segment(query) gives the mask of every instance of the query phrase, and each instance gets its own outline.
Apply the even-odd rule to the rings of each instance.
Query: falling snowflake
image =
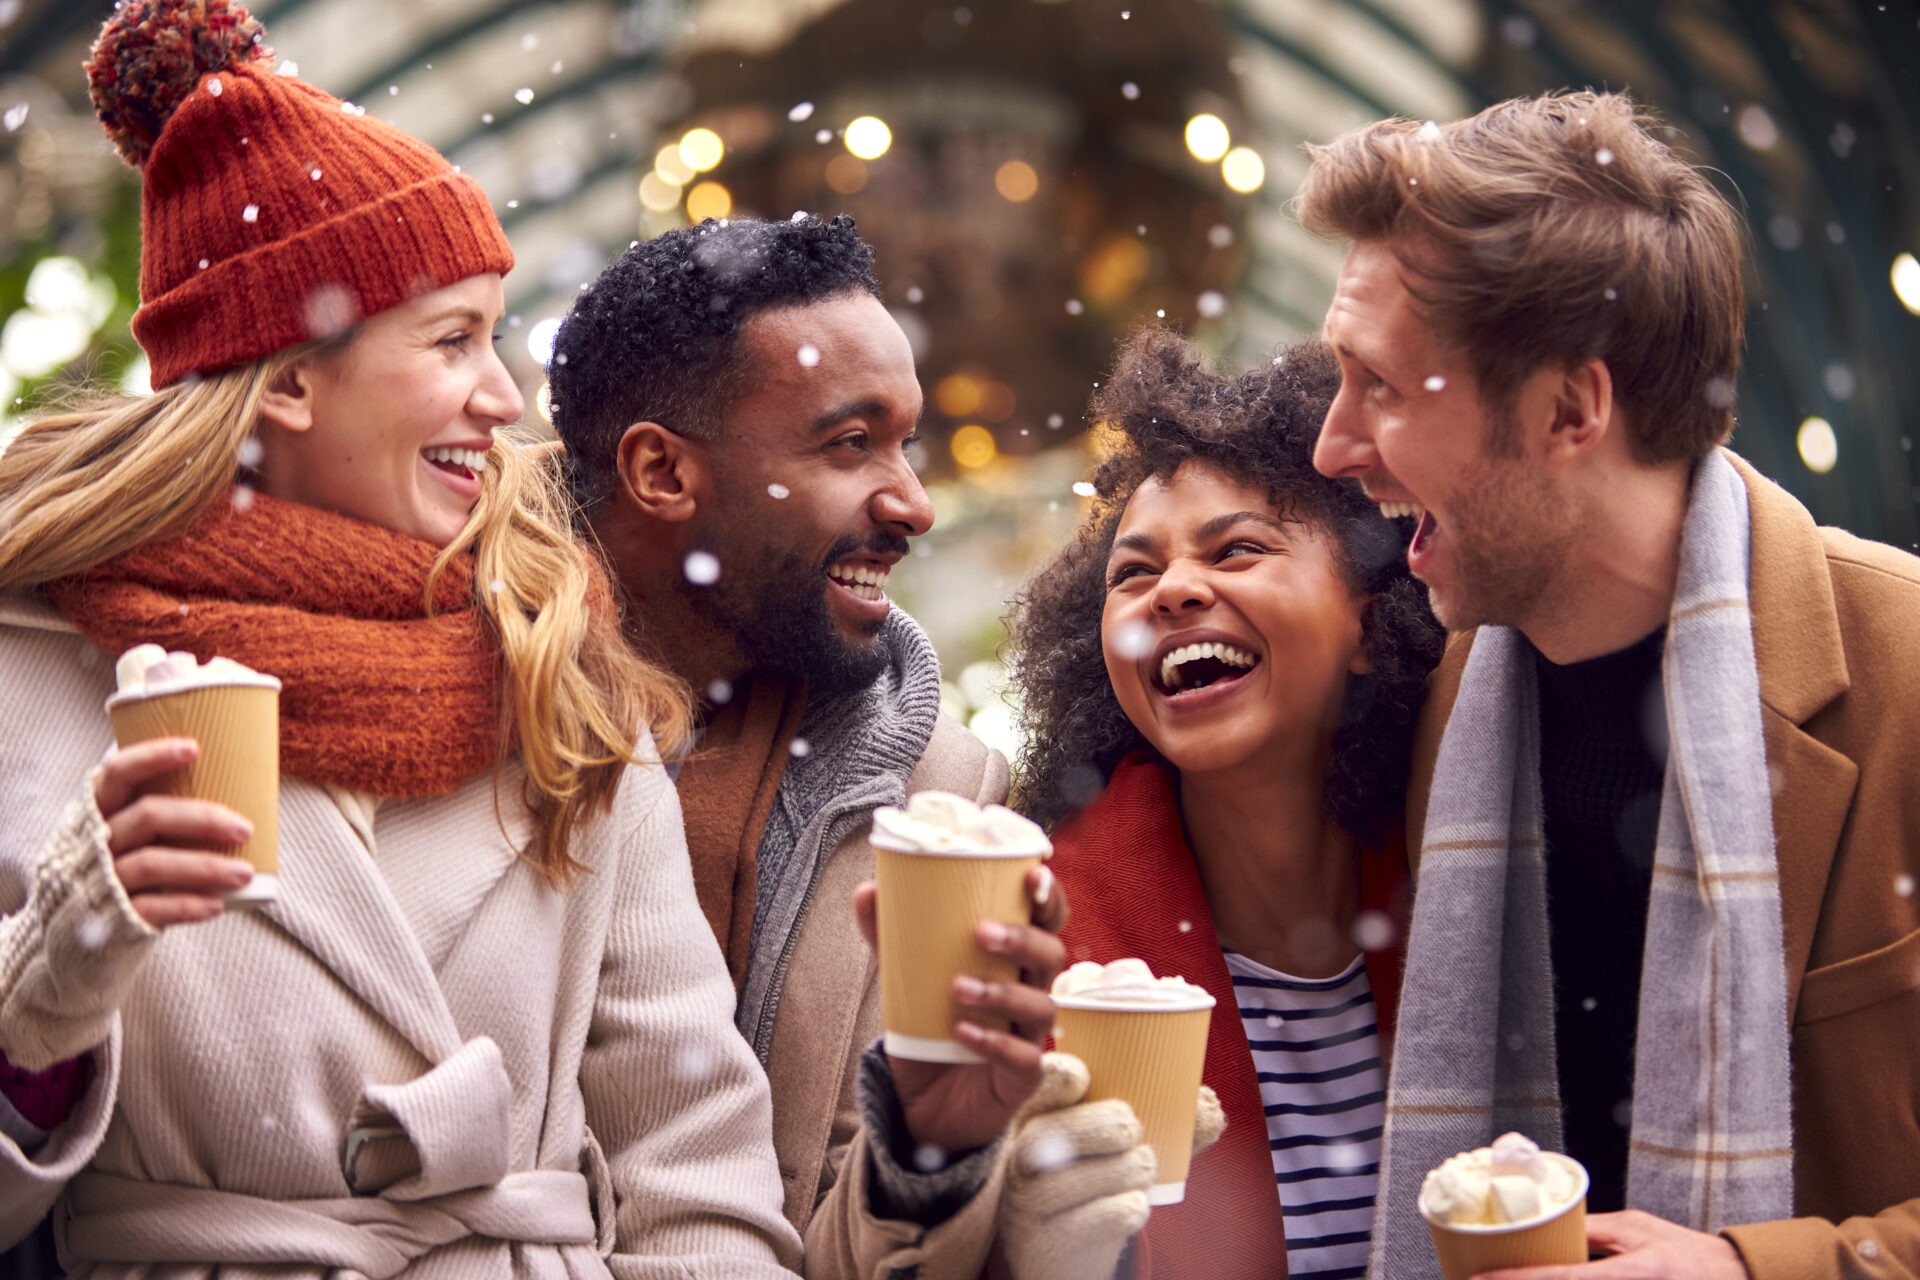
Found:
[[[1066,312],[1070,315],[1077,316],[1083,313],[1084,307],[1082,303],[1079,299],[1068,299],[1065,305]]]
[[[8,107],[1,119],[7,132],[15,132],[22,126],[27,118],[30,108],[30,103],[21,102]]]
[[[1046,424],[1049,429],[1056,430],[1060,429],[1064,424],[1064,416],[1058,413],[1053,413],[1048,415],[1046,420]]]
[[[207,90],[210,95],[216,97],[221,96],[223,89],[223,84],[220,78],[216,77],[211,77],[207,84]]]
[[[255,495],[254,489],[246,485],[235,485],[231,494],[231,505],[236,512],[246,513],[254,505]]]
[[[322,178],[322,171],[319,167],[315,167],[310,172],[309,176],[311,180],[318,181]]]
[[[721,566],[719,561],[712,553],[702,550],[695,550],[686,556],[683,566],[685,576],[690,583],[703,586],[712,584],[720,578]]]
[[[1193,926],[1191,921],[1187,920],[1182,920],[1178,922],[1178,928],[1179,932],[1184,934],[1192,931]]]
[[[1026,1146],[1025,1162],[1030,1172],[1039,1173],[1060,1169],[1071,1163],[1078,1154],[1073,1140],[1065,1134],[1055,1131],[1043,1133]]]
[[[1152,650],[1154,637],[1151,628],[1142,622],[1134,621],[1123,624],[1114,634],[1114,649],[1121,657],[1131,660],[1143,659]]]
[[[77,931],[77,940],[82,948],[89,951],[96,951],[105,945],[111,933],[111,925],[106,919],[98,915],[89,915],[80,924]]]
[[[824,127],[817,130],[815,134],[815,140],[817,144],[825,144],[830,142],[833,137],[833,130]]]
[[[1446,387],[1446,379],[1440,375],[1431,375],[1425,379],[1423,385],[1428,392],[1440,392]]]
[[[939,1171],[945,1167],[947,1160],[945,1151],[935,1144],[923,1143],[916,1147],[913,1158],[916,1168],[922,1173],[931,1174]]]
[[[198,269],[203,270],[207,269],[210,265],[210,260],[206,258],[202,258],[198,260]]]
[[[1137,100],[1140,95],[1140,87],[1135,83],[1130,81],[1123,83],[1121,91],[1124,97],[1129,100]]]
[[[1598,164],[1602,166],[1607,166],[1611,164],[1615,158],[1613,152],[1609,149],[1605,148],[1601,148],[1596,151],[1595,158]]]
[[[535,98],[535,91],[530,87],[522,87],[514,92],[514,99],[523,105],[530,104]]]
[[[918,286],[912,286],[907,289],[906,294],[907,301],[911,303],[918,304],[924,300],[924,291]]]
[[[1417,132],[1416,137],[1421,142],[1432,142],[1439,141],[1442,135],[1440,128],[1434,120],[1427,120]]]
[[[814,111],[814,104],[810,101],[802,101],[790,108],[787,114],[788,118],[791,122],[803,122],[811,117]]]
[[[491,593],[497,595],[503,593],[506,585],[502,579],[498,578],[493,578],[489,584],[489,589]]]
[[[709,682],[706,691],[707,697],[710,702],[717,706],[725,705],[731,701],[734,692],[732,684],[723,678],[717,678]]]
[[[249,435],[242,443],[238,452],[238,461],[241,466],[250,469],[259,467],[264,455],[264,448],[257,436]]]
[[[1089,481],[1077,481],[1072,486],[1072,491],[1075,495],[1085,498],[1090,498],[1096,495],[1095,486]]]
[[[257,222],[259,214],[259,206],[250,204],[244,207],[241,215],[244,222],[251,223]]]
[[[1216,223],[1207,231],[1207,238],[1210,245],[1215,248],[1226,248],[1234,242],[1234,233],[1229,225],[1222,223]]]
[[[789,745],[790,754],[796,759],[802,759],[808,756],[810,752],[810,745],[804,737],[795,737]]]
[[[786,486],[776,482],[768,485],[767,491],[770,496],[778,500],[782,500],[790,496],[790,489]]]
[[[285,76],[297,76],[299,72],[298,63],[290,59],[285,59],[280,62],[276,68],[276,73]]]
[[[1903,898],[1909,898],[1914,895],[1916,886],[1915,877],[1904,873],[1895,876],[1893,886],[1896,895]]]
[[[530,52],[539,47],[540,37],[537,32],[530,31],[523,34],[520,40],[520,49],[524,52]]]
[[[804,368],[812,368],[818,365],[821,359],[819,349],[811,344],[804,344],[797,350],[797,361]]]
[[[1224,294],[1215,290],[1209,290],[1200,294],[1196,303],[1200,315],[1207,318],[1216,318],[1225,314],[1229,305]]]

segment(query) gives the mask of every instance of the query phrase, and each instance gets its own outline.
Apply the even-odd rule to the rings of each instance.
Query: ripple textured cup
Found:
[[[1516,1224],[1453,1224],[1434,1221],[1422,1204],[1421,1213],[1428,1223],[1445,1280],[1470,1280],[1474,1275],[1503,1268],[1579,1264],[1588,1261],[1585,1198],[1589,1183],[1586,1170],[1576,1161],[1559,1153],[1541,1152],[1542,1157],[1569,1167],[1575,1176],[1578,1194],[1567,1204],[1540,1217]]]
[[[1198,1096],[1214,999],[1199,989],[1188,996],[1155,996],[1133,1002],[1113,993],[1101,996],[1056,995],[1055,1048],[1081,1058],[1091,1076],[1086,1102],[1120,1097],[1132,1106],[1156,1159],[1156,1179],[1147,1196],[1151,1205],[1182,1202],[1192,1153]]]
[[[953,1038],[953,1026],[962,1013],[951,997],[952,979],[965,973],[986,981],[1018,982],[1017,966],[981,950],[974,938],[975,926],[986,920],[1025,925],[1030,913],[1025,887],[1027,872],[1041,863],[1046,849],[932,852],[894,846],[878,834],[873,837],[878,891],[877,916],[885,1047],[891,1057],[933,1062],[976,1063],[983,1059]],[[966,1019],[990,1029],[1006,1030],[1006,1023],[968,1009]]]
[[[150,694],[117,694],[106,703],[116,743],[122,748],[157,737],[184,736],[197,740],[201,751],[195,763],[157,778],[144,789],[149,793],[189,796],[222,804],[250,820],[254,834],[244,845],[217,847],[213,851],[247,859],[256,872],[249,884],[225,897],[229,907],[254,907],[278,900],[278,703],[280,682],[270,677],[255,675],[251,681],[235,677],[231,683],[208,683]]]

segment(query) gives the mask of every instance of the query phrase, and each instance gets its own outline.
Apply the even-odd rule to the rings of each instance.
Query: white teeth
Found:
[[[1241,668],[1251,668],[1257,660],[1253,654],[1228,644],[1210,642],[1183,646],[1169,652],[1161,659],[1160,674],[1161,683],[1172,691],[1181,687],[1178,668],[1186,663],[1208,658]]]
[[[1389,519],[1395,519],[1423,514],[1424,509],[1420,504],[1413,502],[1401,502],[1383,501],[1378,504],[1383,517]]]
[[[884,597],[884,588],[890,572],[887,568],[873,569],[862,567],[836,567],[828,572],[832,580],[859,598],[866,600],[878,600]]]
[[[423,455],[431,462],[450,464],[464,467],[477,475],[484,473],[486,466],[486,451],[444,446],[437,446],[423,450]]]

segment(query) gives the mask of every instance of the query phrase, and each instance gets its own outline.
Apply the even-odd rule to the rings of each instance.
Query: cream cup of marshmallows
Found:
[[[1509,1267],[1579,1263],[1587,1260],[1585,1213],[1588,1176],[1583,1166],[1568,1156],[1544,1150],[1520,1133],[1506,1133],[1492,1144],[1450,1157],[1424,1177],[1418,1206],[1430,1227],[1446,1280],[1464,1280],[1481,1272]]]

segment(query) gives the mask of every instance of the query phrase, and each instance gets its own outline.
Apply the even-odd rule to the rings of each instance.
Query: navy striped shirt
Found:
[[[1380,1060],[1376,1011],[1361,956],[1342,974],[1322,980],[1298,979],[1267,968],[1227,948],[1223,949],[1260,1086],[1287,1239],[1289,1276],[1294,1280],[1358,1280],[1365,1275],[1377,1183],[1385,1105],[1384,1071]]]

